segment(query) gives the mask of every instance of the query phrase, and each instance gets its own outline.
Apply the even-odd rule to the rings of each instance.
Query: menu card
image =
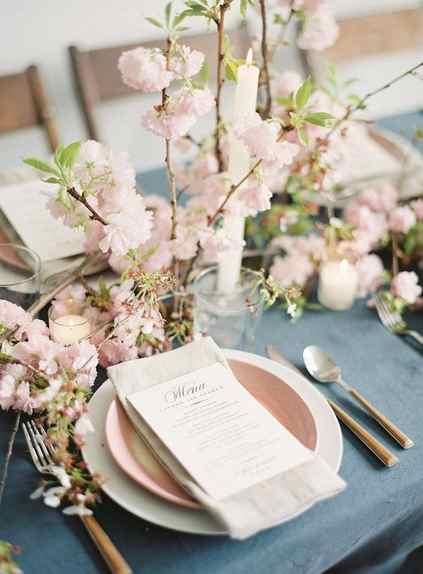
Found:
[[[0,206],[9,221],[24,243],[38,254],[43,262],[67,257],[83,253],[83,236],[82,232],[67,227],[53,217],[47,208],[46,203],[58,186],[36,180],[7,186],[2,186],[0,196]]]
[[[313,454],[307,449],[286,429],[239,383],[231,371],[219,362],[191,373],[127,396],[132,405],[204,491],[215,499],[220,500],[312,459]]]

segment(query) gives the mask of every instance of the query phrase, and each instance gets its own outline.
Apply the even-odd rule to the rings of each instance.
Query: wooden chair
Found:
[[[39,71],[36,65],[31,65],[23,72],[4,76],[0,76],[0,134],[16,131],[20,129],[37,126],[41,126],[45,131],[51,152],[55,150],[59,143],[56,126],[49,108],[48,102]]]
[[[74,77],[75,85],[79,98],[80,104],[85,120],[88,134],[90,138],[101,141],[101,134],[95,116],[95,107],[103,102],[133,96],[136,92],[124,84],[117,66],[119,57],[123,51],[129,50],[141,45],[148,48],[164,47],[164,40],[156,40],[147,42],[109,47],[83,51],[76,46],[70,46],[69,50]],[[181,41],[193,48],[205,53],[210,65],[211,82],[216,80],[214,74],[216,67],[216,34],[208,33],[199,35],[183,37]],[[229,32],[230,40],[236,55],[240,57],[246,54],[249,46],[248,34],[245,27]]]
[[[388,55],[401,52],[412,51],[418,52],[423,45],[423,8],[401,10],[394,12],[388,12],[347,18],[338,21],[339,29],[339,35],[336,43],[322,54],[318,52],[302,52],[306,68],[314,76],[316,80],[320,80],[326,71],[328,62],[334,63],[341,66],[351,61],[384,54]]]

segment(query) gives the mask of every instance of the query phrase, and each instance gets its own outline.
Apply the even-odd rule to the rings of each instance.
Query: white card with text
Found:
[[[233,373],[219,362],[189,374],[129,395],[128,399],[137,411],[205,492],[214,498],[220,500],[312,459],[313,453],[307,449],[286,429],[238,382]]]
[[[73,256],[83,252],[83,232],[69,228],[52,216],[47,207],[48,199],[53,196],[57,186],[36,180],[31,181],[2,187],[0,195],[0,207],[26,246],[35,251],[40,257],[43,262]]]

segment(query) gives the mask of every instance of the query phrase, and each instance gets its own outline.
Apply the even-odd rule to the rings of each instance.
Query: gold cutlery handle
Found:
[[[132,570],[106,533],[94,517],[94,516],[82,515],[81,519],[84,525],[108,566],[110,570],[113,574],[132,574]]]
[[[381,443],[363,427],[335,403],[328,399],[329,406],[330,405],[339,419],[364,443],[386,467],[391,467],[398,463],[398,458],[392,453]]]
[[[410,448],[414,446],[414,442],[406,435],[382,413],[355,389],[351,388],[348,391],[368,412],[401,446],[405,449]]]

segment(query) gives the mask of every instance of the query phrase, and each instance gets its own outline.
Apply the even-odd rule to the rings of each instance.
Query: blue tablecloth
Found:
[[[245,541],[237,542],[221,537],[204,537],[177,533],[147,523],[129,514],[106,497],[96,511],[96,516],[130,563],[136,573],[152,574],[290,574],[346,573],[381,574],[400,573],[415,574],[423,572],[423,552],[417,548],[423,545],[423,356],[421,350],[387,332],[363,302],[357,302],[349,312],[308,312],[296,325],[290,325],[280,311],[272,310],[266,313],[258,329],[258,352],[263,354],[266,343],[275,344],[291,360],[300,367],[303,347],[316,341],[336,357],[343,369],[347,381],[356,386],[414,439],[417,446],[404,452],[349,399],[332,388],[321,390],[333,397],[400,457],[400,464],[392,469],[383,468],[369,452],[348,431],[344,430],[344,455],[340,474],[348,483],[347,490],[334,499],[321,503],[297,519]],[[39,481],[25,448],[23,436],[19,433],[10,470],[9,479],[0,513],[0,537],[22,546],[20,565],[27,574],[85,573],[90,574],[108,571],[80,522],[27,497]],[[0,413],[0,451],[4,453],[13,418],[11,413]],[[162,176],[154,172],[141,178],[145,187],[158,187]],[[411,319],[423,333],[423,315]]]

